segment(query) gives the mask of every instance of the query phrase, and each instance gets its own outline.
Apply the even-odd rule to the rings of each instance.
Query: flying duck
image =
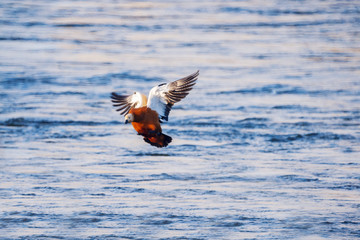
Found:
[[[168,83],[163,83],[152,88],[149,93],[148,98],[139,92],[135,92],[131,95],[119,95],[113,91],[111,94],[112,101],[114,107],[117,107],[116,111],[121,111],[120,114],[125,116],[125,124],[131,123],[138,134],[143,136],[144,141],[152,145],[160,148],[165,147],[172,141],[171,137],[162,133],[162,129],[160,125],[163,121],[168,121],[168,116],[173,105],[187,96],[195,84],[199,74],[199,71],[198,71],[190,75],[175,81]]]

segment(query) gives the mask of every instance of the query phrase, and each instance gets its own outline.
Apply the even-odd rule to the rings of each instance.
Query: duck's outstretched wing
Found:
[[[149,94],[148,99],[147,107],[151,108],[151,109],[156,111],[159,115],[159,119],[168,121],[168,116],[172,106],[179,101],[187,96],[195,84],[199,74],[199,71],[198,71],[188,76],[172,82],[168,83],[164,83],[152,88]]]
[[[119,114],[125,115],[133,108],[137,108],[141,107],[146,106],[147,102],[146,96],[138,92],[134,92],[134,94],[130,95],[118,95],[117,93],[113,92],[111,95],[112,102],[114,103],[113,106],[118,107],[115,111],[123,111]]]

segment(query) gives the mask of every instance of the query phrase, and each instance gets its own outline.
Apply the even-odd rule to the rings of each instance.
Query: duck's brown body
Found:
[[[199,75],[199,70],[197,72],[172,82],[166,83],[162,83],[152,88],[149,93],[148,98],[144,95],[138,92],[134,92],[134,94],[128,95],[120,95],[114,92],[111,95],[112,101],[120,114],[125,116],[125,123],[131,123],[138,134],[143,136],[145,141],[153,146],[162,147],[166,147],[173,139],[169,136],[163,134],[160,124],[163,121],[168,121],[168,117],[171,109],[174,104],[185,98],[196,83],[196,81]]]
[[[142,107],[140,108],[134,108],[129,111],[129,114],[132,114],[134,117],[132,124],[134,128],[140,135],[144,136],[144,140],[152,145],[159,147],[165,147],[172,141],[171,137],[164,134],[162,132],[158,115],[158,113],[147,107]]]

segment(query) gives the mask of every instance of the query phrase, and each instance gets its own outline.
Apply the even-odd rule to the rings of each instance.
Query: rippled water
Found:
[[[0,3],[0,214],[0,239],[360,239],[360,3],[356,1],[259,1],[105,1],[28,1],[4,1]],[[198,70],[200,74],[198,83],[188,97],[174,107],[168,122],[163,125],[163,132],[173,137],[173,141],[167,148],[159,149],[146,144],[112,107],[109,96],[111,92],[130,93],[136,90],[146,93],[157,84],[178,79]]]

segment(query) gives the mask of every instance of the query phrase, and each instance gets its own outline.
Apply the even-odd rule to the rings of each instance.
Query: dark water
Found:
[[[360,239],[360,3],[356,1],[150,1],[12,1],[2,0],[0,7],[0,239]],[[145,93],[156,84],[177,79],[198,70],[200,74],[199,81],[188,97],[174,107],[168,123],[163,125],[164,132],[174,138],[168,148],[158,149],[146,144],[112,107],[109,92],[130,93],[136,90]]]

